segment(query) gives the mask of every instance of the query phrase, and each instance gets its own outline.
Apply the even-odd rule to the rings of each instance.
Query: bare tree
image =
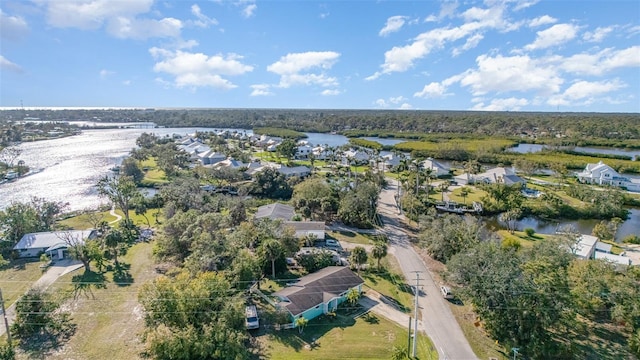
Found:
[[[0,151],[0,162],[2,162],[6,163],[8,167],[13,167],[13,164],[15,160],[19,157],[22,152],[22,150],[15,146],[10,146],[12,147],[7,147]]]

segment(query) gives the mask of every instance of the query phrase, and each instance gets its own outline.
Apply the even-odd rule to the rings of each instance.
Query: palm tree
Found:
[[[448,181],[444,181],[439,185],[439,189],[441,192],[441,197],[442,195],[441,201],[444,201],[444,193],[447,192],[448,188],[449,188],[450,184]]]
[[[466,198],[470,191],[467,187],[462,187],[460,191],[460,195],[463,197],[464,205],[466,205]]]
[[[376,259],[377,261],[377,265],[379,271],[380,269],[380,260],[386,256],[387,254],[387,248],[388,250],[387,244],[381,241],[379,241],[375,243],[371,253],[372,257]]]
[[[356,246],[352,251],[352,252],[350,256],[350,261],[356,265],[356,268],[359,273],[360,268],[362,264],[366,263],[368,256],[364,247],[360,246]]]
[[[272,278],[275,278],[275,261],[282,256],[284,250],[282,246],[278,240],[274,239],[268,239],[261,244],[260,248],[260,252],[266,260],[271,261],[272,269]]]

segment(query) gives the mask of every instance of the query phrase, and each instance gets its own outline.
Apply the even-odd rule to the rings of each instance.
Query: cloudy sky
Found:
[[[0,5],[0,107],[29,107],[186,107],[468,110],[534,111],[640,112],[640,0],[547,0],[424,1],[370,0],[285,1],[221,0],[201,1],[107,0],[1,0]]]

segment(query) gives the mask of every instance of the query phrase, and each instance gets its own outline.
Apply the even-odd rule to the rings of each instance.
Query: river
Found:
[[[79,210],[96,207],[106,202],[96,192],[95,185],[100,178],[110,173],[110,169],[121,162],[136,145],[135,140],[144,132],[152,132],[158,136],[182,135],[191,134],[197,131],[210,131],[215,130],[210,128],[157,128],[153,129],[107,129],[85,130],[78,135],[52,140],[22,143],[18,146],[22,151],[20,159],[33,169],[44,169],[40,172],[9,183],[0,184],[0,210],[5,208],[13,201],[26,202],[32,197],[40,197],[48,200],[68,203],[68,210]],[[589,233],[597,221],[589,220],[566,221],[546,223],[532,218],[523,220],[521,228],[531,227],[541,233],[553,232],[558,225],[572,224],[584,233]],[[314,145],[323,144],[338,146],[348,143],[348,138],[344,136],[324,133],[307,133],[307,141]],[[619,236],[630,234],[640,234],[640,210],[632,209],[629,219],[622,224],[619,230]],[[252,135],[251,130],[237,130],[248,135]],[[367,138],[376,141],[382,141],[387,139]]]

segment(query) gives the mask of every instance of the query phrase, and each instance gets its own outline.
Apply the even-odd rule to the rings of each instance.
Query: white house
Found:
[[[303,238],[309,235],[315,236],[319,240],[325,240],[325,223],[321,221],[285,221],[281,224],[285,227],[291,227],[295,230],[295,234],[297,238]]]
[[[509,185],[518,184],[526,184],[526,181],[515,174],[512,169],[501,167],[497,167],[480,174],[473,174],[465,173],[454,177],[456,182],[462,185],[478,183],[484,183],[488,184],[499,183],[503,183]]]
[[[313,148],[309,145],[308,144],[298,145],[295,156],[296,159],[307,159],[309,155],[313,152]]]
[[[421,163],[422,168],[427,169],[431,169],[432,171],[432,175],[439,177],[446,176],[450,174],[450,168],[447,166],[442,164],[431,158],[428,158]]]
[[[617,266],[626,265],[631,265],[631,259],[623,255],[618,255],[611,253],[612,245],[605,243],[599,241],[597,237],[590,235],[584,235],[584,234],[579,237],[577,242],[571,246],[571,252],[581,259],[598,259],[610,262]]]
[[[68,231],[48,232],[30,233],[23,236],[13,249],[17,252],[19,257],[36,257],[43,253],[47,254],[54,260],[65,259],[68,247],[76,243],[83,243],[88,239],[94,239],[97,235],[96,230],[70,230]]]
[[[210,150],[205,152],[198,154],[200,161],[203,165],[210,165],[215,164],[226,159],[226,155],[221,153],[218,153],[213,150]]]
[[[625,188],[630,191],[640,191],[640,180],[636,181],[633,179],[628,178],[621,175],[609,166],[600,161],[596,164],[587,164],[584,170],[576,175],[579,181],[583,183],[620,187]]]
[[[369,154],[363,151],[350,149],[344,152],[341,161],[343,165],[349,165],[349,162],[352,161],[352,164],[359,165],[365,164],[369,162],[370,158]]]

